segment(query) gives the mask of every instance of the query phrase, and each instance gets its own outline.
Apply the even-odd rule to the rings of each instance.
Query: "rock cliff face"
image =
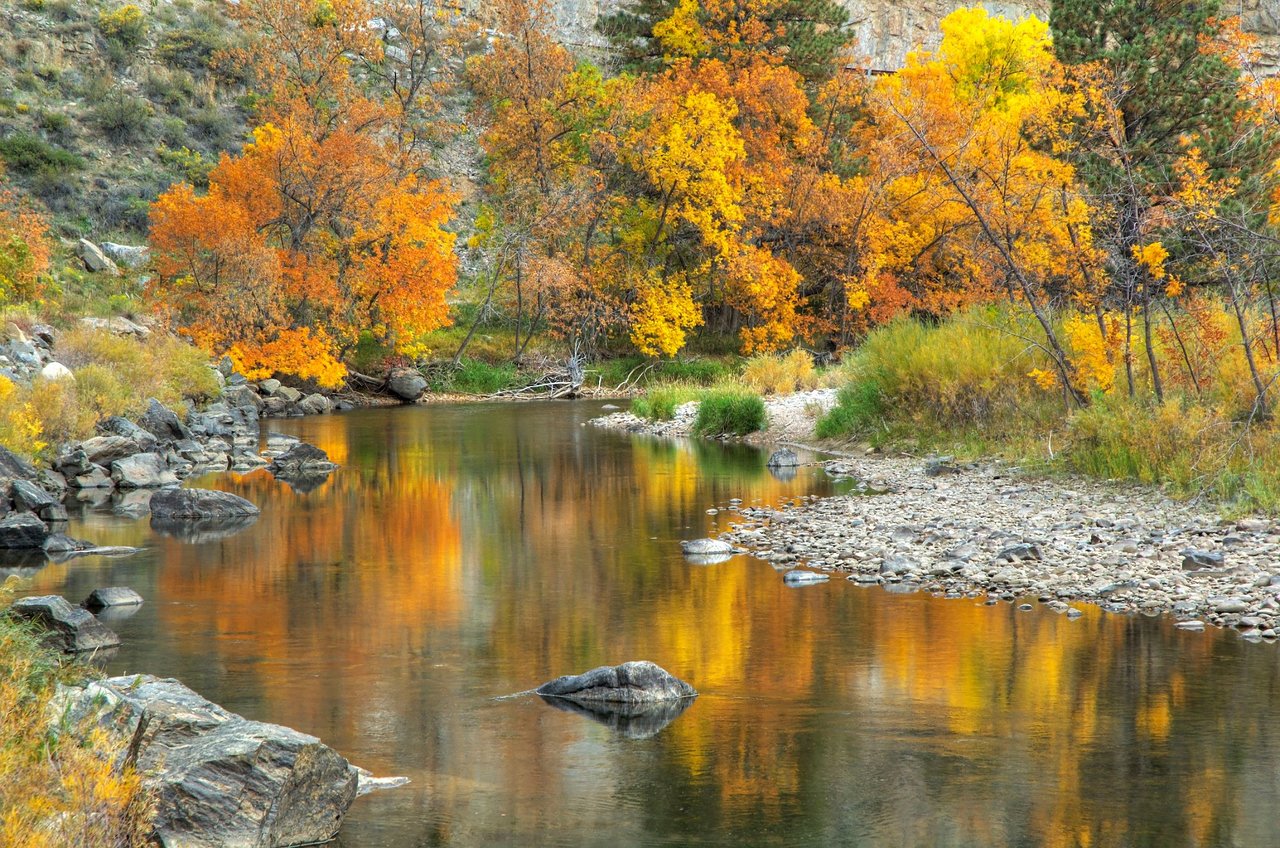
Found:
[[[856,33],[859,53],[874,70],[896,70],[902,66],[908,52],[919,47],[932,49],[939,41],[938,22],[955,9],[974,4],[963,0],[843,0]],[[1259,36],[1259,65],[1273,72],[1280,68],[1280,0],[1236,0],[1224,4],[1224,13],[1241,15],[1245,30]],[[625,4],[630,0],[554,0],[565,43],[582,48],[598,48],[604,45],[594,27],[599,17]],[[1028,0],[1024,2],[985,2],[981,4],[990,12],[1015,19],[1032,13],[1047,20],[1049,0]],[[466,0],[476,10],[484,4],[484,0]]]

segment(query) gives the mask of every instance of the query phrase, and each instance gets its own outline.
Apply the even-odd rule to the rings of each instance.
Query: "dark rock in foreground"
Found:
[[[15,601],[9,610],[9,614],[19,619],[33,622],[47,632],[46,644],[66,652],[75,653],[115,647],[120,644],[119,637],[98,621],[94,615],[86,610],[72,606],[61,596],[50,595],[24,598]]]
[[[210,520],[256,516],[261,512],[257,506],[246,499],[229,492],[191,488],[163,490],[155,493],[149,501],[153,522],[158,520],[163,522],[181,519],[197,519]]]
[[[356,768],[317,738],[277,725],[248,720],[211,703],[176,680],[127,675],[61,691],[71,723],[89,719],[109,732],[116,744],[118,761],[133,761],[156,799],[154,840],[165,846],[261,848],[282,848],[332,840],[357,793],[360,778]]]
[[[654,736],[682,714],[694,702],[692,697],[648,703],[591,702],[582,703],[555,696],[542,696],[543,701],[559,710],[575,713],[604,725],[629,738],[636,739],[646,739]]]
[[[602,666],[580,675],[563,676],[547,683],[537,689],[536,693],[543,696],[563,698],[580,702],[642,704],[696,697],[697,691],[692,687],[650,661],[631,661],[615,667]]]

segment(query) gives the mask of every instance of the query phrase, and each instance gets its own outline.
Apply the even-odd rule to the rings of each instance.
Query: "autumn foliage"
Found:
[[[224,155],[209,176],[209,190],[201,195],[186,183],[175,186],[157,200],[151,214],[158,278],[152,292],[157,301],[172,310],[182,328],[197,344],[215,354],[226,354],[251,378],[287,373],[328,386],[338,385],[346,375],[343,359],[365,333],[401,353],[412,354],[421,335],[448,322],[445,295],[457,281],[454,236],[446,230],[456,197],[445,184],[424,177],[425,154],[408,135],[417,103],[365,91],[351,71],[353,50],[377,62],[380,42],[369,40],[367,22],[374,17],[371,5],[359,3],[320,4],[310,11],[289,3],[264,0],[243,5],[240,12],[261,36],[251,49],[229,57],[261,75],[268,94],[261,108],[263,122],[239,156]]]

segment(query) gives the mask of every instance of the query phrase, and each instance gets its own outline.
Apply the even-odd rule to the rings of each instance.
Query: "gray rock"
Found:
[[[288,404],[293,404],[298,402],[302,398],[302,394],[298,389],[287,386],[282,386],[277,390],[273,396],[281,398]]]
[[[1212,600],[1213,609],[1216,613],[1223,614],[1236,614],[1248,612],[1249,607],[1248,603],[1243,599],[1238,597],[1226,597]]]
[[[926,462],[923,471],[926,477],[935,477],[960,473],[961,469],[955,464],[954,457],[950,456],[942,456],[932,458]]]
[[[720,540],[707,538],[681,542],[681,549],[685,555],[708,556],[730,554],[734,551],[732,546]]]
[[[168,467],[163,457],[155,453],[144,453],[113,461],[111,465],[111,477],[118,487],[124,489],[149,489],[177,485],[179,481],[177,477]]]
[[[19,512],[6,515],[0,522],[0,549],[40,549],[49,535],[48,527],[35,514]]]
[[[148,452],[154,450],[158,443],[156,435],[131,421],[119,416],[113,416],[100,423],[97,429],[104,434],[119,436],[130,439],[137,443],[139,450]],[[164,425],[167,432],[169,424]],[[171,438],[171,434],[164,437]],[[176,422],[176,416],[172,419]]]
[[[247,385],[232,386],[225,389],[222,396],[223,400],[232,407],[257,411],[264,407],[264,401],[254,389]]]
[[[203,489],[167,489],[155,493],[149,502],[153,520],[238,518],[257,515],[261,512],[256,505],[244,498],[228,492]]]
[[[91,720],[111,734],[116,762],[133,762],[156,803],[153,838],[160,844],[188,848],[231,846],[238,848],[278,848],[326,842],[335,836],[358,790],[359,772],[346,759],[314,737],[284,727],[248,720],[206,700],[179,682],[147,676],[126,676],[94,682],[59,692],[63,710],[71,721]]]
[[[144,447],[138,443],[136,439],[125,436],[115,435],[104,435],[88,439],[78,445],[78,449],[84,452],[85,456],[89,462],[106,466],[115,460],[131,456],[143,451]],[[155,440],[150,440],[152,447]]]
[[[300,400],[297,405],[298,410],[305,415],[318,415],[327,414],[332,411],[332,402],[325,396],[318,393],[313,393]]]
[[[997,555],[995,559],[1007,562],[1015,562],[1041,559],[1041,551],[1037,545],[1029,543],[1020,543],[1003,548]]]
[[[98,273],[108,273],[113,276],[120,276],[120,271],[116,264],[94,243],[82,238],[77,244],[75,251],[77,257],[81,259],[88,271]]]
[[[613,667],[603,666],[579,675],[562,676],[537,688],[536,693],[543,696],[564,698],[580,702],[646,703],[695,697],[697,693],[693,687],[675,677],[654,663],[645,661],[632,661]]]
[[[23,598],[15,601],[10,608],[9,614],[19,619],[32,622],[46,632],[45,642],[52,647],[72,653],[115,647],[121,644],[118,636],[99,622],[93,614],[81,608],[71,606],[64,598],[54,595]]]
[[[29,480],[14,480],[10,487],[9,494],[17,510],[37,513],[56,504],[56,499],[42,488]]]
[[[150,262],[150,249],[145,246],[132,246],[109,242],[102,242],[101,249],[103,254],[118,265],[133,269],[141,268]]]
[[[52,361],[44,365],[40,372],[40,378],[45,381],[50,382],[68,381],[75,382],[75,377],[72,371],[64,365],[56,361]]]
[[[133,589],[126,587],[104,587],[93,590],[80,605],[94,613],[109,607],[141,605],[144,599]]]
[[[37,473],[35,467],[8,449],[0,446],[0,479],[15,480],[21,479],[26,480],[35,480]]]
[[[786,448],[782,448],[772,453],[767,460],[766,466],[770,468],[776,468],[797,467],[801,464],[799,458],[795,452]]]
[[[1182,552],[1183,556],[1182,568],[1189,571],[1222,568],[1224,564],[1224,556],[1222,552],[1187,549]]]
[[[137,421],[138,426],[150,433],[160,442],[190,438],[190,433],[173,412],[161,404],[158,400],[151,398],[147,410]]]
[[[76,476],[69,481],[73,488],[82,489],[110,489],[115,487],[115,482],[105,468],[97,465],[92,465],[87,473]]]
[[[319,473],[326,474],[337,468],[336,464],[332,463],[322,449],[306,443],[298,443],[274,459],[268,469],[276,476],[281,478],[301,476]]]
[[[420,399],[427,388],[428,382],[422,374],[413,369],[397,369],[391,373],[387,385],[388,390],[397,397],[403,400],[411,402]]]

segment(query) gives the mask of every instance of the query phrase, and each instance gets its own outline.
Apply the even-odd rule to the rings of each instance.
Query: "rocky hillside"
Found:
[[[212,66],[212,55],[236,36],[219,0],[144,0],[136,4],[66,0],[8,0],[0,5],[0,158],[12,179],[48,205],[62,236],[86,236],[98,241],[134,234],[145,227],[147,204],[176,179],[202,180],[221,149],[238,149],[245,135],[247,114],[239,81]]]

